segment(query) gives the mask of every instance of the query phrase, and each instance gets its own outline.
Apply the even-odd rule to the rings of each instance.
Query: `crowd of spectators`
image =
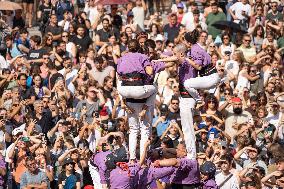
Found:
[[[284,1],[272,0],[196,0],[135,0],[127,3],[108,5],[106,0],[79,0],[75,1],[63,0],[16,0],[24,9],[12,11],[1,11],[0,22],[0,189],[81,189],[129,189],[172,189],[214,188],[227,189],[269,189],[284,188],[284,91],[283,68],[284,36]],[[188,48],[186,56],[190,55],[190,42],[185,35],[198,32],[196,44],[205,50],[210,58],[210,67],[223,71],[223,77],[217,85],[211,88],[198,90],[198,98],[193,98],[197,104],[192,109],[197,155],[195,159],[189,159],[185,142],[180,112],[180,89],[179,72],[188,72],[174,59],[171,65],[153,76],[157,91],[153,114],[148,122],[151,132],[145,144],[137,144],[136,153],[137,158],[129,158],[129,145],[134,142],[129,136],[132,128],[129,118],[133,111],[125,102],[117,90],[119,79],[117,75],[117,62],[128,53],[128,41],[138,40],[140,46],[138,53],[145,54],[154,67],[155,61],[175,57],[179,52],[178,45],[184,45]],[[197,78],[201,76],[201,66],[190,65]],[[222,21],[225,27],[218,27],[214,24]],[[36,29],[39,34],[30,35]],[[235,24],[239,25],[239,29],[234,28]]]

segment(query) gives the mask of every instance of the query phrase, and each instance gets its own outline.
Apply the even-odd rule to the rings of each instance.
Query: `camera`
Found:
[[[111,132],[115,132],[116,130],[116,126],[115,122],[114,122],[111,120],[104,120],[102,121],[101,122],[100,126],[104,131]]]

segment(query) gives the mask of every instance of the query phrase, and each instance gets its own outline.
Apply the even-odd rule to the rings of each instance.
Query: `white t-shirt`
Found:
[[[75,90],[75,88],[72,82],[73,78],[77,75],[78,71],[77,69],[72,69],[72,71],[71,72],[66,74],[66,78],[65,78],[67,89],[68,87],[68,90],[74,94]],[[65,68],[64,68],[59,71],[58,72],[63,75],[65,74]]]
[[[58,22],[58,26],[62,27],[64,31],[67,31],[68,33],[70,22],[71,21],[66,20],[68,21],[65,21],[65,24],[64,21],[64,20],[60,20],[62,21]],[[64,24],[64,25],[63,27],[63,22]]]
[[[266,118],[267,121],[271,124],[272,124],[277,128],[278,128],[281,116],[281,115],[282,114],[278,113],[275,115],[273,115],[273,114],[269,112]]]
[[[219,188],[222,189],[239,189],[239,185],[237,177],[234,175],[221,187]],[[230,175],[229,173],[229,175],[225,175],[221,172],[219,173],[215,176],[215,179],[218,186],[227,179]]]
[[[137,7],[137,6],[133,8],[132,11],[134,16],[133,20],[134,18],[134,22],[138,24],[140,28],[144,31],[144,27],[145,13],[144,9],[141,5],[141,7]]]
[[[1,54],[0,56],[0,69],[8,68],[9,66],[9,64]]]
[[[239,19],[238,20],[234,20],[234,22],[239,23],[240,21],[241,20],[245,18],[242,14],[243,11],[245,11],[246,15],[251,15],[251,6],[249,4],[245,4],[245,5],[241,2],[237,2],[231,6],[230,9],[234,12],[235,16]]]
[[[182,19],[181,24],[185,26],[187,30],[191,31],[190,32],[194,30],[195,29],[195,25],[193,24],[194,16],[193,18],[193,13],[189,11],[188,13],[184,14],[183,18]],[[201,22],[204,21],[204,17],[202,13],[200,13],[199,19]]]
[[[97,11],[97,7],[89,7],[87,2],[86,5],[84,9],[84,12],[86,12],[88,16],[89,21],[90,20],[92,26],[96,20],[97,16],[98,18],[99,12]]]

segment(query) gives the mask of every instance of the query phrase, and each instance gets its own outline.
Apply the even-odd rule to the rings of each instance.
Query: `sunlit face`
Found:
[[[132,37],[132,33],[133,33],[132,29],[128,27],[128,28],[125,29],[125,31],[128,36],[128,37]]]
[[[41,82],[41,77],[40,76],[36,76],[33,80],[36,86],[40,86]]]
[[[258,112],[258,117],[260,118],[264,118],[265,117],[265,113],[264,110],[260,109]]]
[[[109,42],[112,44],[116,41],[116,37],[114,35],[109,38]]]
[[[77,29],[77,32],[79,36],[83,36],[85,32],[84,28],[81,28],[81,27]]]
[[[213,56],[212,54],[211,61],[214,66],[215,66],[218,60],[218,56],[214,54]]]

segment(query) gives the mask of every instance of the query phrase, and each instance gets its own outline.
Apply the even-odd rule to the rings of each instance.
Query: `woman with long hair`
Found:
[[[264,38],[265,31],[264,30],[263,26],[261,25],[257,25],[254,29],[252,35],[252,41],[255,47],[256,47],[256,51],[259,52],[261,51]]]

